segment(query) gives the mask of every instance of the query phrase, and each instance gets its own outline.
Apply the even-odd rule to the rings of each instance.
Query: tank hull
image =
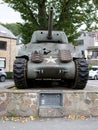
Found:
[[[32,79],[52,80],[68,79],[74,79],[75,77],[75,65],[73,61],[65,64],[54,64],[56,65],[52,64],[36,64],[36,65],[32,63],[28,63],[27,68],[27,78]]]

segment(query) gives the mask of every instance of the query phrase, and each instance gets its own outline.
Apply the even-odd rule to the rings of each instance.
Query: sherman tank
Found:
[[[48,29],[46,30],[39,30],[34,32],[31,39],[30,43],[27,44],[22,47],[19,51],[14,62],[13,69],[13,74],[14,78],[15,86],[20,89],[24,89],[32,87],[32,88],[37,86],[34,86],[34,84],[39,82],[45,85],[48,85],[45,83],[59,83],[59,84],[71,89],[84,89],[86,85],[88,78],[88,65],[86,61],[86,60],[81,53],[75,53],[73,54],[70,50],[68,41],[65,32],[61,31],[53,31],[52,26],[53,7],[51,7],[50,10],[48,22]]]

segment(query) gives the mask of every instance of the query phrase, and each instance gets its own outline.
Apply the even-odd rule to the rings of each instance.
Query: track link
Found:
[[[20,89],[24,89],[27,88],[27,60],[24,58],[17,58],[14,63],[13,70],[13,74],[14,78],[15,86]]]
[[[77,59],[75,60],[76,72],[74,84],[72,88],[77,89],[84,89],[88,80],[88,72],[89,74],[88,69],[88,65],[85,59]]]

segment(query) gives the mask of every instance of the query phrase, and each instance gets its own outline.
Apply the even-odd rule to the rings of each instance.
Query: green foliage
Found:
[[[16,10],[20,12],[21,16],[24,20],[24,22],[25,23],[21,24],[21,29],[23,40],[24,43],[28,43],[34,30],[39,29],[47,29],[47,21],[49,9],[50,5],[54,7],[53,24],[53,29],[56,30],[61,30],[65,31],[68,37],[69,41],[70,42],[71,42],[75,39],[76,39],[79,34],[78,35],[77,31],[81,26],[85,24],[86,26],[86,28],[85,29],[89,31],[90,30],[97,28],[93,26],[92,27],[93,23],[98,23],[97,14],[96,15],[97,10],[96,6],[98,2],[96,2],[97,0],[92,1],[92,0],[53,0],[2,0],[5,2],[9,4],[9,6]]]
[[[12,79],[13,77],[13,72],[6,72],[7,76],[7,79]]]
[[[89,71],[90,69],[91,71],[92,66],[90,63],[88,66]]]
[[[93,0],[95,5],[97,8],[98,10],[98,0]]]
[[[22,43],[26,44],[26,43],[30,42],[33,31],[38,30],[38,28],[33,25],[32,24],[32,23],[27,22],[29,23],[25,22],[23,25],[22,23],[20,28],[22,32]]]

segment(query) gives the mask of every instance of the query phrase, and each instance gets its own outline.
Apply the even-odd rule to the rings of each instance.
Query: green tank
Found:
[[[40,86],[42,84],[47,87],[47,83],[49,85],[50,83],[55,85],[59,84],[59,86],[63,86],[62,85],[68,88],[75,89],[84,89],[86,85],[88,78],[88,65],[85,58],[84,58],[82,54],[75,53],[75,55],[71,52],[69,46],[68,41],[66,35],[63,31],[53,31],[52,28],[52,23],[53,7],[50,8],[50,13],[48,23],[48,30],[39,30],[34,32],[31,39],[30,43],[29,43],[25,45],[19,50],[18,55],[15,60],[14,63],[13,67],[13,71],[15,86],[20,89],[23,89],[32,87],[32,88],[37,86],[35,84],[39,82]]]

